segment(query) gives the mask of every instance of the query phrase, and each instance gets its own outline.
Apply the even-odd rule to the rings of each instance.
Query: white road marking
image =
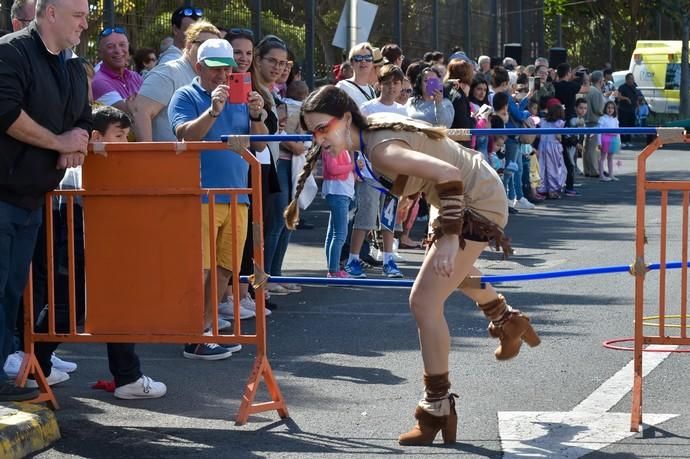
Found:
[[[634,362],[632,361],[606,381],[584,400],[569,412],[498,412],[499,434],[505,459],[526,457],[545,458],[555,457],[569,459],[574,459],[606,447],[632,435],[630,431],[630,413],[608,413],[632,388]],[[670,352],[650,352],[645,354],[643,362],[643,375],[647,375],[670,355]],[[643,418],[645,425],[656,425],[678,416],[674,414],[656,414],[644,413]],[[678,346],[649,346],[653,348],[671,351]]]

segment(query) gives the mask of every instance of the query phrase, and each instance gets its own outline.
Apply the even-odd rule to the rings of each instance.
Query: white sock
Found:
[[[348,263],[349,263],[354,260],[359,260],[360,258],[359,254],[355,254],[351,253],[349,254]]]
[[[394,254],[391,252],[384,252],[383,255],[383,263],[386,264],[390,261],[393,261],[394,259]]]

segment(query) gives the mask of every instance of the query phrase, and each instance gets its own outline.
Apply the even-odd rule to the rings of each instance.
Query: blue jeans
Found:
[[[505,150],[506,154],[505,161],[505,165],[503,175],[503,182],[506,189],[507,196],[509,200],[517,199],[521,199],[523,196],[521,183],[522,179],[522,162],[521,158],[518,158],[519,150],[519,145],[516,141],[509,138],[505,144]],[[517,165],[517,171],[510,171],[506,168],[510,162],[515,162]]]
[[[282,266],[289,242],[291,231],[287,229],[283,215],[284,210],[289,204],[292,186],[292,164],[291,160],[287,160],[279,159],[277,163],[277,176],[281,191],[278,193],[273,193],[269,199],[269,217],[271,221],[271,226],[266,236],[265,247],[265,269],[268,274],[272,276],[282,276]]]
[[[4,364],[8,355],[14,351],[14,344],[13,340],[20,299],[27,281],[30,263],[34,252],[38,230],[42,220],[42,209],[30,210],[20,208],[0,200],[0,362]],[[2,368],[0,368],[0,380],[6,380],[7,376]]]
[[[325,250],[328,269],[329,273],[335,273],[340,270],[339,266],[341,250],[346,241],[348,230],[348,212],[352,201],[349,197],[344,195],[328,194],[326,200],[330,210],[330,217],[325,242]]]

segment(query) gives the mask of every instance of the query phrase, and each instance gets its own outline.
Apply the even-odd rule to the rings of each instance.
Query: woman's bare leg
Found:
[[[410,306],[418,327],[423,361],[426,374],[434,375],[446,373],[448,369],[448,358],[450,350],[450,335],[444,315],[444,302],[471,270],[475,261],[487,245],[486,243],[466,240],[466,247],[458,252],[455,262],[453,273],[449,278],[443,277],[433,272],[431,261],[436,249],[433,245],[428,252],[413,286],[410,296]]]

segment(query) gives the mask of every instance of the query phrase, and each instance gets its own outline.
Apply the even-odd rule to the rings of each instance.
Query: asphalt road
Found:
[[[279,307],[268,319],[270,360],[292,416],[282,421],[274,411],[252,416],[247,426],[235,427],[233,420],[254,358],[250,347],[226,361],[206,362],[185,360],[178,345],[139,345],[144,373],[167,383],[169,392],[162,400],[120,401],[106,392],[89,388],[96,379],[109,379],[104,345],[71,345],[61,348],[61,356],[79,362],[78,372],[54,391],[63,407],[57,414],[63,438],[38,458],[86,457],[90,458],[157,457],[232,458],[366,458],[405,455],[411,457],[503,457],[554,457],[690,457],[690,402],[687,396],[687,354],[671,354],[645,378],[644,412],[679,415],[637,434],[619,430],[596,440],[595,447],[575,439],[573,432],[586,432],[589,426],[559,424],[541,432],[541,441],[552,442],[548,449],[535,440],[508,452],[510,438],[499,421],[514,412],[569,412],[631,361],[633,353],[602,348],[603,340],[632,336],[634,280],[627,273],[507,284],[499,287],[513,305],[529,314],[543,341],[539,348],[524,348],[515,360],[499,363],[492,358],[496,341],[487,337],[485,321],[473,303],[457,293],[448,300],[445,310],[452,336],[450,371],[459,411],[458,443],[452,447],[404,448],[397,445],[397,436],[413,425],[412,412],[421,392],[421,363],[414,322],[408,311],[406,289],[327,287],[306,287],[302,293],[276,298]],[[518,253],[505,262],[494,252],[486,252],[478,263],[486,273],[517,273],[627,264],[634,260],[635,151],[623,151],[620,183],[579,178],[581,197],[551,201],[511,218],[508,229]],[[328,214],[321,200],[304,215],[317,229],[296,231],[287,255],[285,274],[323,277],[325,264],[322,246]],[[690,179],[690,155],[687,151],[663,149],[649,165],[654,178]],[[608,396],[609,413],[622,413],[627,425],[631,404],[629,391]],[[647,226],[650,250],[658,250],[658,200],[651,199]],[[679,259],[681,217],[669,214],[670,236],[669,259]],[[420,251],[402,251],[406,261],[399,264],[410,278],[423,258]],[[668,275],[668,304],[679,304],[680,274]],[[650,305],[655,302],[657,276],[648,275]],[[673,212],[679,210],[679,199],[671,198]],[[646,261],[658,261],[651,252]]]

